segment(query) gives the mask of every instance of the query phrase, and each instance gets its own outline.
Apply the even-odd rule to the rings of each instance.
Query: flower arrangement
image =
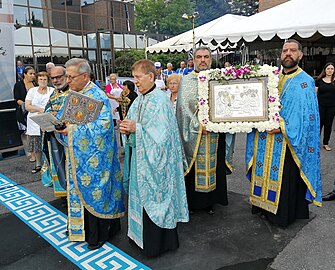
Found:
[[[244,132],[251,132],[254,127],[260,131],[270,130],[279,128],[279,120],[280,102],[278,93],[279,69],[268,65],[258,66],[260,65],[246,65],[244,66],[238,66],[221,69],[214,69],[202,71],[198,74],[198,104],[199,110],[198,117],[200,122],[208,131],[217,132],[233,133]],[[252,121],[227,122],[215,123],[210,121],[209,114],[209,106],[208,102],[209,96],[209,81],[214,80],[221,82],[231,80],[242,79],[247,80],[251,78],[258,78],[261,77],[268,77],[267,89],[268,91],[268,121],[258,121],[250,122]]]

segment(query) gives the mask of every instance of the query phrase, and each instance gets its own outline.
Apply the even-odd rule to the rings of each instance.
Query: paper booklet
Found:
[[[54,116],[50,113],[43,113],[32,116],[29,118],[39,125],[42,130],[46,130],[48,132],[56,131],[55,126],[61,124],[61,121],[59,120]]]
[[[98,117],[103,105],[103,101],[100,101],[86,95],[70,90],[70,93],[68,94],[63,113],[60,119],[61,123],[67,123],[80,125],[95,121]]]

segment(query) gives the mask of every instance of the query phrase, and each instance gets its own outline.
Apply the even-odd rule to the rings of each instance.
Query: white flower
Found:
[[[251,132],[254,127],[260,131],[262,131],[274,129],[279,127],[279,122],[280,102],[277,88],[279,79],[275,73],[278,71],[278,68],[267,65],[263,65],[258,69],[254,66],[245,65],[239,68],[230,67],[223,69],[216,69],[201,71],[198,76],[198,92],[199,96],[198,99],[199,111],[198,116],[199,120],[205,127],[208,131],[217,132],[235,133],[240,132]],[[228,122],[214,123],[210,121],[209,112],[210,109],[208,104],[209,94],[209,81],[214,80],[229,80],[236,79],[237,75],[240,78],[261,77],[268,76],[268,81],[267,86],[270,99],[268,103],[268,121],[242,122]]]

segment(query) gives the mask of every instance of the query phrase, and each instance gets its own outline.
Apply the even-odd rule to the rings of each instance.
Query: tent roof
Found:
[[[173,37],[164,41],[148,47],[146,50],[150,53],[169,52],[167,51],[173,52],[178,51],[176,52],[189,51],[193,47],[192,40],[192,30],[188,31]],[[200,39],[196,38],[202,36],[211,29],[217,29],[224,28],[226,25],[231,27],[234,23],[247,17],[235,15],[230,14],[226,14],[226,15],[211,21],[194,29],[195,35],[195,40]],[[226,46],[220,48],[223,49],[228,46]],[[213,48],[218,46],[212,46]]]
[[[317,32],[326,37],[335,35],[335,18],[334,14],[335,8],[335,0],[292,0],[249,17],[243,20],[236,22],[233,27],[210,29],[201,36],[197,36],[198,41],[201,39],[205,44],[213,40],[219,43],[227,41],[233,42],[237,42],[243,38],[247,42],[251,42],[259,37],[264,41],[270,40],[276,35],[282,39],[287,39],[297,34],[302,38],[308,38],[312,36]]]

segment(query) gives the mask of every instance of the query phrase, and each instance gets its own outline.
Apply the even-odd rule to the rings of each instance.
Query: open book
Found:
[[[47,130],[45,131],[49,132],[55,131],[55,126],[60,124],[63,123],[50,113],[42,113],[30,117],[31,121],[32,120],[39,125],[42,130]]]
[[[74,91],[70,91],[67,97],[63,112],[61,117],[59,120],[50,113],[44,113],[29,117],[43,129],[48,132],[55,131],[55,126],[65,123],[81,125],[91,122],[95,121],[98,117],[104,103],[91,97],[85,95]]]

